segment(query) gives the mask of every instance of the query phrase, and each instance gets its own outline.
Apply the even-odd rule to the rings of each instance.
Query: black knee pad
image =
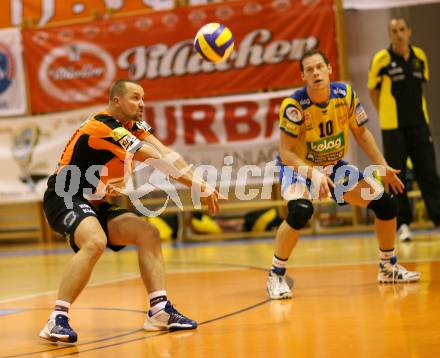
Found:
[[[298,230],[304,227],[307,223],[313,214],[314,210],[312,203],[306,199],[298,199],[294,200],[290,200],[288,203],[288,214],[286,220],[290,227],[294,229]]]
[[[367,208],[372,210],[375,214],[378,219],[383,220],[390,220],[395,218],[397,214],[397,198],[392,194],[384,192],[380,199],[372,200],[367,207]]]

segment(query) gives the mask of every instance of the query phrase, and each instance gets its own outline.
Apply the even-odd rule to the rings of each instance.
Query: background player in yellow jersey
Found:
[[[370,131],[366,128],[367,116],[355,93],[348,84],[329,82],[332,69],[325,54],[318,50],[312,50],[305,53],[300,60],[301,73],[306,86],[298,90],[283,101],[280,110],[280,151],[279,155],[280,177],[283,197],[288,201],[288,215],[277,231],[274,256],[267,283],[268,295],[273,299],[291,298],[292,293],[285,279],[286,263],[298,240],[300,231],[307,223],[313,213],[312,197],[324,198],[331,195],[340,205],[347,203],[371,209],[375,214],[375,225],[380,251],[380,265],[378,277],[379,282],[408,282],[420,280],[419,272],[410,272],[398,264],[394,252],[397,204],[394,196],[388,192],[389,187],[395,192],[403,191],[403,185],[397,175],[398,171],[389,166],[383,157]],[[352,132],[358,144],[373,163],[382,167],[383,178],[387,191],[381,190],[373,181],[364,179],[362,172],[342,160],[348,149],[348,128]],[[377,194],[371,197],[372,192]]]
[[[440,181],[436,168],[435,152],[429,127],[427,107],[422,85],[429,80],[428,60],[423,50],[410,44],[411,30],[405,19],[395,18],[389,21],[388,28],[391,44],[389,48],[381,50],[374,55],[370,68],[368,80],[368,86],[372,100],[379,114],[384,150],[384,155],[389,164],[400,171],[399,177],[405,184],[407,157],[411,158],[416,179],[420,188],[430,218],[436,226],[440,226]],[[398,236],[401,241],[411,240],[411,233],[409,227],[412,220],[412,213],[410,204],[406,191],[397,196],[398,202],[398,214],[397,218]]]

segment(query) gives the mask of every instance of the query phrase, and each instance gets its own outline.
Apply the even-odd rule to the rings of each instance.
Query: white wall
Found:
[[[405,15],[410,22],[412,29],[412,42],[416,45],[424,49],[428,57],[430,68],[430,82],[425,86],[428,108],[430,119],[430,125],[436,150],[437,168],[440,168],[440,49],[439,45],[440,29],[440,4],[427,5],[410,7],[399,9],[393,9],[393,15]]]
[[[386,25],[389,18],[389,10],[371,10],[365,11],[349,10],[345,12],[345,21],[348,58],[349,74],[351,82],[367,112],[369,119],[368,127],[373,133],[380,146],[382,145],[377,113],[370,99],[367,87],[367,81],[369,65],[373,54],[382,48],[387,45],[388,36],[386,30]],[[363,167],[371,163],[362,152],[355,146],[351,146],[351,151],[354,151],[353,158],[355,164]]]
[[[436,3],[440,2],[439,0],[343,0],[343,4],[344,8],[349,9],[356,9],[360,10],[388,8],[395,7],[399,7],[411,5],[417,5],[429,3]]]
[[[367,86],[367,77],[370,61],[375,52],[389,46],[387,27],[388,21],[391,17],[402,16],[408,20],[412,28],[412,43],[424,49],[427,54],[430,65],[431,80],[425,87],[425,92],[428,104],[428,109],[431,121],[431,128],[436,150],[437,167],[440,168],[440,100],[439,96],[440,90],[440,48],[437,43],[440,35],[440,4],[427,4],[415,6],[388,9],[368,10],[345,10],[346,37],[350,78],[353,86],[357,91],[361,101],[366,109],[370,119],[368,126],[381,146],[381,137],[377,114],[369,97]],[[362,167],[368,164],[369,160],[358,149],[353,158],[354,162]]]

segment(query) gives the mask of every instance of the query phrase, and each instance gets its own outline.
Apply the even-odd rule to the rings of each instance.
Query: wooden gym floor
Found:
[[[417,231],[414,242],[398,244],[399,259],[407,268],[422,271],[421,283],[394,285],[380,285],[376,282],[377,268],[377,243],[372,235],[307,237],[301,240],[290,262],[289,275],[294,278],[294,298],[287,301],[269,301],[265,293],[266,271],[271,261],[273,241],[264,239],[210,244],[196,244],[175,248],[168,244],[163,247],[168,273],[168,293],[177,308],[201,324],[196,331],[146,333],[141,329],[147,307],[146,294],[139,278],[135,250],[128,248],[119,253],[106,252],[95,269],[90,283],[71,310],[71,324],[79,334],[79,341],[75,346],[54,345],[37,337],[51,311],[59,278],[66,262],[73,255],[64,243],[51,246],[20,245],[0,245],[0,357],[122,357],[300,357],[414,357],[437,356],[440,352],[440,235],[431,231]]]

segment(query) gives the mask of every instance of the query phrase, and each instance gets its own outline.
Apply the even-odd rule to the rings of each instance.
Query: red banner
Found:
[[[173,0],[89,0],[85,1],[73,0],[1,0],[0,23],[0,28],[6,27],[19,26],[23,24],[42,26],[49,24],[64,22],[80,21],[85,19],[98,18],[107,14],[121,14],[145,13],[155,9],[173,8]]]
[[[239,1],[153,13],[142,16],[40,30],[25,30],[23,35],[32,109],[34,113],[50,112],[81,107],[107,101],[107,90],[112,81],[119,78],[127,78],[138,81],[143,85],[148,100],[210,96],[257,91],[263,89],[285,88],[301,84],[298,60],[306,49],[318,47],[327,53],[334,69],[334,79],[338,78],[338,67],[335,22],[332,0],[315,0],[311,1],[295,0],[263,0],[259,1]],[[193,36],[202,25],[209,22],[221,22],[230,28],[235,38],[236,50],[226,62],[216,65],[205,62],[196,55],[193,48]]]

